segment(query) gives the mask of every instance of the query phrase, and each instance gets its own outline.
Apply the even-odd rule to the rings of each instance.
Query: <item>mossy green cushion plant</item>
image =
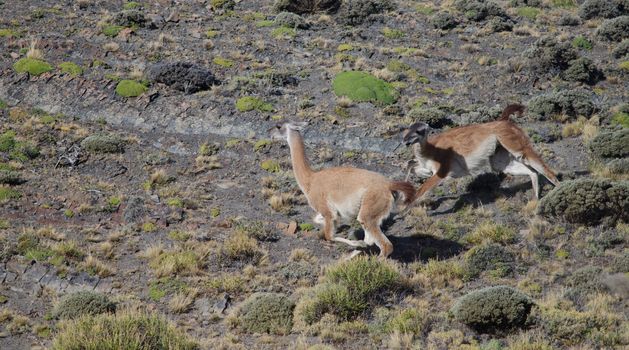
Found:
[[[140,83],[136,81],[132,80],[121,80],[118,84],[115,91],[119,95],[125,97],[136,97],[142,95],[147,89],[147,87]]]
[[[252,96],[247,96],[241,98],[237,100],[235,105],[238,111],[245,112],[255,110],[262,112],[269,112],[273,111],[273,106],[269,103],[267,103],[260,99]]]
[[[77,76],[82,74],[83,73],[83,69],[78,65],[72,62],[63,62],[58,65],[59,69],[64,73],[74,76]]]
[[[31,75],[35,75],[36,76],[46,72],[52,71],[53,67],[49,64],[42,60],[30,58],[22,58],[16,62],[13,66],[14,70],[19,73],[23,73],[27,72]]]
[[[389,83],[375,77],[369,73],[358,71],[347,71],[338,74],[333,81],[333,87],[334,93],[338,96],[346,96],[356,102],[371,102],[378,105],[389,105],[393,103],[397,100],[398,94]]]

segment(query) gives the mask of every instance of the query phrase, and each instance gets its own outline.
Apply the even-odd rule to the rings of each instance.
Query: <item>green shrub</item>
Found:
[[[295,37],[297,33],[295,29],[290,27],[280,27],[273,29],[271,32],[271,36],[277,39],[286,38],[293,38]]]
[[[565,285],[571,288],[566,291],[565,296],[577,303],[582,303],[589,294],[607,291],[607,287],[601,282],[602,270],[600,267],[587,266],[576,270],[569,275],[566,279]]]
[[[23,182],[23,180],[18,172],[9,170],[0,170],[0,184],[15,185],[19,184]]]
[[[235,1],[233,0],[211,0],[211,5],[212,9],[218,9],[233,10],[235,6]]]
[[[624,128],[620,130],[609,132],[603,132],[594,137],[589,144],[590,151],[596,156],[602,158],[622,158],[629,155],[629,128]]]
[[[629,13],[629,3],[623,0],[586,0],[580,5],[578,12],[581,18],[585,19],[602,18],[613,18]]]
[[[235,64],[236,63],[232,60],[220,57],[215,57],[212,62],[214,62],[213,63],[226,68],[230,68],[234,66]]]
[[[156,350],[166,350],[170,349],[187,350],[199,349],[199,345],[183,332],[177,329],[162,317],[158,315],[135,311],[122,311],[115,314],[103,314],[95,316],[83,316],[74,320],[64,321],[59,324],[59,330],[52,344],[52,350],[143,350],[147,349]]]
[[[542,310],[539,322],[545,333],[550,335],[566,348],[570,348],[571,345],[582,345],[584,342],[593,348],[615,348],[615,345],[619,345],[623,344],[622,337],[622,329],[623,319],[616,314],[603,313],[590,311],[582,312],[572,310],[558,309],[555,308],[547,310]]]
[[[334,93],[338,96],[346,96],[356,102],[371,102],[380,105],[389,105],[393,103],[397,100],[397,93],[390,84],[371,75],[365,72],[357,71],[347,71],[337,74],[333,81],[333,87]]]
[[[473,21],[482,21],[490,17],[499,17],[506,18],[508,17],[506,13],[503,8],[499,6],[496,2],[489,0],[490,1],[480,0],[456,0],[454,4],[455,8],[460,11],[464,13],[467,18]]]
[[[383,261],[373,257],[358,257],[348,261],[343,261],[331,267],[326,271],[321,283],[312,288],[307,294],[300,299],[295,312],[296,317],[308,325],[318,321],[327,313],[333,314],[340,320],[352,320],[368,312],[375,306],[384,302],[403,287],[402,277],[394,265],[387,261]]]
[[[337,15],[337,19],[341,24],[348,25],[359,25],[365,22],[370,16],[392,10],[396,7],[391,0],[343,0]]]
[[[83,73],[83,69],[78,65],[72,62],[63,62],[58,65],[62,72],[70,75],[77,76],[82,74]]]
[[[557,217],[562,218],[569,222],[595,225],[605,219],[612,222],[619,220],[629,221],[629,211],[626,210],[629,198],[629,182],[624,181],[614,182],[607,180],[598,180],[585,178],[563,182],[540,200],[538,207],[538,214],[547,217]]]
[[[16,200],[21,198],[21,193],[8,187],[0,186],[0,204],[8,202],[12,200]]]
[[[123,97],[136,97],[141,95],[149,89],[146,86],[136,81],[132,80],[125,79],[120,81],[117,86],[115,90],[117,94]]]
[[[410,109],[407,115],[409,117],[416,122],[422,122],[427,123],[430,127],[435,128],[442,128],[453,123],[448,117],[446,112],[441,109],[437,107],[431,107],[427,108],[421,107]]]
[[[533,303],[529,297],[516,289],[506,286],[496,286],[473,291],[457,300],[451,311],[457,321],[461,322],[479,331],[490,331],[510,329],[516,327],[520,327],[524,325],[533,305]]]
[[[517,10],[517,15],[523,17],[527,18],[531,20],[535,20],[541,11],[540,9],[533,7],[525,6],[527,7],[519,7]]]
[[[119,25],[106,25],[106,26],[102,28],[102,33],[107,36],[110,37],[115,37],[126,27]]]
[[[430,17],[430,22],[433,27],[437,29],[446,30],[451,29],[456,27],[459,23],[455,16],[454,16],[448,12],[439,12]]]
[[[96,134],[87,137],[81,141],[81,147],[91,153],[99,154],[108,153],[123,153],[124,151],[125,141],[117,136],[112,134]]]
[[[341,3],[341,0],[275,0],[273,7],[277,13],[285,11],[292,12],[298,14],[310,14],[322,12],[330,13],[336,11],[339,7]]]
[[[612,54],[613,57],[619,59],[624,57],[628,55],[629,53],[629,39],[625,39],[613,49]]]
[[[88,291],[79,291],[65,296],[53,310],[52,313],[53,317],[60,319],[74,319],[84,315],[95,315],[103,313],[111,313],[115,312],[116,304],[110,301],[108,297],[99,293]]]
[[[619,175],[629,175],[629,158],[624,157],[626,158],[616,159],[615,159],[606,164],[606,168],[609,172],[610,174]]]
[[[536,115],[541,119],[547,118],[561,114],[573,117],[580,116],[584,116],[589,117],[598,110],[592,101],[591,93],[582,89],[577,89],[573,90],[563,90],[537,96],[528,101],[528,110],[531,114]]]
[[[239,327],[246,332],[255,333],[288,334],[292,328],[293,310],[296,304],[285,295],[273,293],[255,293],[245,300],[236,313]]]
[[[3,29],[0,29],[0,38],[7,37],[13,37],[17,36],[17,33],[16,33],[10,29],[5,28],[1,28]]]
[[[141,3],[133,1],[131,1],[124,4],[123,5],[123,9],[127,10],[136,9],[142,8],[143,6]]]
[[[581,35],[580,35],[576,37],[575,37],[572,42],[572,46],[576,48],[579,48],[587,50],[592,50],[592,43],[585,37]]]
[[[387,27],[382,28],[382,33],[385,38],[392,39],[397,39],[402,38],[406,35],[402,30],[394,29]]]
[[[22,58],[16,62],[13,66],[14,70],[19,73],[23,73],[26,72],[32,75],[36,76],[46,72],[52,71],[53,67],[49,64],[42,60],[30,58]]]
[[[483,271],[491,271],[494,276],[499,277],[505,277],[513,272],[515,264],[515,255],[500,245],[494,243],[475,247],[466,253],[465,258],[465,274],[467,279],[478,277]]]
[[[255,110],[262,112],[269,112],[273,111],[273,106],[269,103],[267,103],[260,99],[252,96],[246,96],[237,100],[235,104],[237,110],[241,112],[245,112]]]
[[[555,74],[556,72],[564,70],[569,67],[569,63],[573,60],[577,58],[577,51],[572,47],[570,42],[558,42],[554,37],[548,36],[544,36],[533,43],[532,46],[523,53],[524,57],[528,59],[528,65],[535,71],[542,73],[548,73]]]
[[[629,38],[629,15],[606,20],[597,28],[596,34],[602,39],[607,41],[620,42],[625,39]]]
[[[592,85],[599,81],[603,79],[603,74],[594,64],[590,59],[582,57],[571,61],[569,66],[562,74],[562,79],[569,81],[573,81],[586,83]]]
[[[14,149],[16,143],[15,138],[16,135],[14,131],[10,130],[8,130],[1,134],[0,135],[0,152],[8,152]]]
[[[280,12],[275,18],[274,23],[281,27],[297,28],[304,29],[308,27],[303,17],[297,14],[290,12]]]

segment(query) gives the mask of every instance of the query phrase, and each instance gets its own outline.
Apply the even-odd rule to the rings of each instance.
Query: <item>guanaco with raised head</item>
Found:
[[[513,104],[506,107],[497,121],[459,127],[451,129],[436,135],[429,136],[430,127],[425,123],[415,123],[403,131],[403,142],[408,146],[413,146],[415,158],[413,171],[419,176],[427,179],[419,188],[416,197],[419,198],[446,178],[457,178],[469,175],[475,175],[489,170],[514,175],[528,175],[531,180],[535,198],[539,198],[539,184],[538,173],[540,173],[556,186],[560,183],[555,174],[544,162],[534,149],[529,139],[522,129],[510,120],[510,116],[515,113],[522,115],[525,109],[523,105]]]
[[[276,126],[270,130],[273,139],[282,139],[288,142],[293,170],[297,183],[306,197],[309,204],[317,213],[313,221],[323,226],[324,238],[329,241],[343,242],[355,247],[364,247],[375,244],[380,250],[380,257],[388,257],[393,251],[392,243],[382,232],[380,227],[382,223],[391,213],[398,203],[408,207],[415,199],[416,189],[411,183],[391,181],[379,173],[357,168],[347,167],[338,167],[328,168],[317,171],[312,169],[306,156],[303,138],[300,132],[308,124],[303,122],[294,122]],[[363,241],[354,241],[334,236],[336,224],[354,221],[357,220],[363,228],[365,233]]]

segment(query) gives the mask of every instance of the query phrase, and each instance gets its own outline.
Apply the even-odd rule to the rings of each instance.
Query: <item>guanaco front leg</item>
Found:
[[[417,194],[416,198],[420,199],[426,193],[431,189],[439,184],[443,179],[444,178],[438,174],[440,173],[437,173],[432,176],[426,181],[422,184],[417,193]]]

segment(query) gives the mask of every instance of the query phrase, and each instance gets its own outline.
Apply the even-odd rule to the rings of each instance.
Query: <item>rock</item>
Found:
[[[498,330],[507,330],[513,328],[525,326],[524,325],[533,305],[533,303],[529,297],[516,289],[506,286],[496,286],[473,291],[462,297],[456,302],[451,311],[457,321],[461,322],[481,332],[492,332]]]
[[[208,69],[202,67],[188,62],[176,62],[172,63],[161,63],[154,66],[149,70],[149,77],[152,81],[165,84],[173,88],[188,94],[203,90],[208,90],[211,86],[219,83]]]
[[[145,215],[146,215],[146,211],[144,199],[140,197],[135,196],[130,198],[127,202],[125,207],[123,217],[124,215],[125,222],[130,223],[136,223],[141,222]]]

